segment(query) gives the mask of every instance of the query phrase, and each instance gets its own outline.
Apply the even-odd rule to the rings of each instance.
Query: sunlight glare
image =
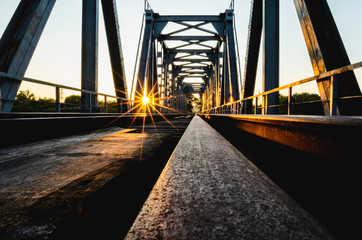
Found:
[[[150,101],[148,97],[146,96],[145,95],[142,99],[142,102],[145,107],[149,102]]]

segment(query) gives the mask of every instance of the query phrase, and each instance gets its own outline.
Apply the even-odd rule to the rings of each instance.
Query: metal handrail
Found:
[[[47,82],[42,80],[31,78],[26,77],[14,74],[2,72],[0,72],[0,77],[9,78],[13,80],[24,81],[47,86],[54,87],[56,91],[56,112],[60,112],[60,89],[64,89],[68,90],[77,91],[83,93],[87,93],[93,95],[99,96],[103,96],[105,98],[105,102],[106,104],[107,100],[108,97],[116,99],[122,101],[126,102],[129,100],[128,99],[108,94],[96,92],[69,86],[53,83]]]
[[[291,89],[296,86],[314,81],[317,81],[323,79],[331,78],[335,75],[354,70],[362,67],[362,61],[349,65],[329,71],[320,74],[312,77],[307,78],[288,84],[284,85],[280,87],[269,90],[265,92],[248,97],[229,103],[216,107],[202,111],[202,112],[207,114],[213,112],[218,112],[221,108],[222,112],[224,108],[228,109],[231,105],[232,108],[240,108],[240,106],[232,106],[235,105],[240,104],[246,101],[256,99],[260,97],[263,99],[262,104],[263,114],[267,113],[267,108],[270,107],[267,103],[267,99],[268,95],[282,90],[289,89],[289,96],[291,93]],[[347,97],[342,97],[338,99],[353,98],[358,98],[362,96],[349,96]],[[291,104],[290,102],[291,95],[288,99],[288,111]],[[336,99],[332,98],[328,101],[333,101]],[[333,89],[333,79],[331,83]],[[290,114],[290,111],[287,113]],[[331,114],[332,116],[332,111]]]

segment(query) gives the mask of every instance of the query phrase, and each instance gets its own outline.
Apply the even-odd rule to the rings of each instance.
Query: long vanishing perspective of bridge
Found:
[[[131,86],[127,85],[116,0],[82,0],[81,55],[81,89],[24,76],[57,0],[21,0],[0,40],[0,239],[278,239],[359,239],[361,223],[361,176],[359,139],[362,135],[362,95],[355,71],[362,67],[362,62],[351,63],[327,0],[293,0],[314,75],[280,86],[280,0],[252,0],[248,27],[237,23],[233,11],[238,7],[233,0],[216,15],[163,15],[152,9],[148,0],[144,0],[144,11]],[[114,95],[99,93],[98,86],[99,13],[103,16],[114,86]],[[37,100],[28,92],[19,90],[23,82],[48,86],[56,98]],[[245,65],[241,67],[236,26],[248,30]],[[298,99],[295,88],[313,83],[319,91],[313,99]],[[262,55],[262,92],[255,91],[260,51]],[[62,100],[63,89],[79,93]]]

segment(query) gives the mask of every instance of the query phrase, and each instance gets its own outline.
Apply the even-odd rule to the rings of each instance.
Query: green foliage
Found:
[[[79,95],[71,95],[66,97],[64,102],[67,104],[71,104],[80,105],[81,103],[81,96]]]
[[[26,91],[19,91],[19,92],[16,97],[16,100],[19,101],[35,101],[35,95],[28,90],[24,90]]]
[[[322,105],[320,101],[321,99],[319,95],[317,94],[312,94],[304,92],[302,93],[296,93],[292,95],[292,114],[301,115],[322,115],[324,114]],[[288,103],[288,97],[283,95],[279,95],[279,99],[280,103],[282,106],[279,107],[279,114],[287,114],[288,111],[287,107]]]
[[[194,106],[200,109],[198,110],[201,110],[201,101],[193,95],[192,94],[188,96],[187,97],[187,111],[192,112]]]
[[[75,112],[79,111],[81,103],[81,97],[80,95],[76,95],[72,94],[74,95],[67,96],[64,101],[64,105],[63,103],[61,106],[62,111],[69,112]]]
[[[55,112],[56,108],[55,99],[45,97],[36,99],[35,95],[28,90],[24,91],[19,91],[17,95],[13,105],[12,112]],[[70,95],[65,98],[64,103],[61,103],[61,112],[79,112],[81,104],[81,95]],[[117,101],[107,101],[107,113],[119,113]],[[105,112],[105,105],[103,101],[99,101],[99,107],[101,112]]]
[[[107,113],[119,113],[117,101],[113,100],[115,101],[107,101]],[[101,112],[105,113],[105,106],[104,101],[100,101],[98,104],[100,109],[100,113]]]
[[[12,108],[12,112],[54,112],[56,108],[55,107],[55,100],[51,98],[40,98],[36,99],[35,95],[28,90],[24,90],[26,91],[19,91],[15,99],[15,101]]]

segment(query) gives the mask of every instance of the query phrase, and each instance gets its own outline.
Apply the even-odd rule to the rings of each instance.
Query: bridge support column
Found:
[[[152,83],[151,87],[152,95],[152,100],[151,100],[153,104],[159,104],[159,97],[160,99],[159,92],[159,86],[157,70],[157,57],[156,44],[153,40],[152,47],[152,62],[151,66],[152,78]]]
[[[139,66],[137,83],[136,84],[136,88],[135,99],[142,99],[144,95],[148,88],[149,83],[148,81],[148,77],[151,54],[152,37],[154,20],[153,15],[154,14],[152,10],[146,10],[146,22],[144,30],[143,42],[142,43],[142,49],[141,53]]]
[[[82,27],[82,85],[82,89],[94,92],[98,92],[98,13],[99,7],[98,0],[83,0]],[[99,111],[98,107],[98,103],[97,96],[93,94],[87,93],[82,92],[81,101],[81,112],[95,112]]]
[[[120,34],[118,26],[119,26],[116,5],[116,0],[101,0],[104,20],[108,46],[111,64],[116,96],[122,98],[128,99],[128,94],[126,78],[122,48]],[[128,111],[128,104],[123,103],[120,107],[121,112],[125,112]],[[117,100],[118,104],[120,104],[121,100]]]
[[[0,41],[0,71],[23,76],[26,71],[44,28],[55,3],[55,0],[22,0],[9,23]],[[1,100],[0,105],[0,112],[10,112],[18,90],[22,81],[6,78],[0,78],[0,96]]]
[[[220,90],[221,86],[220,81],[220,60],[219,56],[220,48],[220,43],[217,44],[217,45],[214,64],[214,74],[215,88],[215,92],[214,107],[219,107],[221,102],[221,97]]]
[[[239,88],[238,80],[237,67],[236,63],[237,63],[235,47],[235,43],[233,27],[233,10],[226,10],[225,27],[225,31],[226,30],[224,47],[223,56],[223,86],[224,100],[222,104],[226,104],[240,99],[239,94],[240,93]]]
[[[263,67],[264,71],[263,76],[263,92],[279,87],[279,0],[264,0],[264,52],[264,60]],[[269,108],[269,106],[278,105],[279,103],[279,93],[278,92],[268,95],[268,100],[267,102],[268,106],[267,114],[278,114],[278,107]]]
[[[302,29],[315,75],[351,64],[342,40],[330,9],[326,0],[321,0],[317,1],[311,0],[294,0],[295,5]],[[361,92],[353,71],[349,71],[334,77],[334,83],[338,79],[338,91],[335,98],[347,96],[360,96]],[[343,115],[362,115],[362,98],[356,98],[358,99],[338,100],[338,111]],[[330,79],[323,79],[317,82],[324,109],[326,115],[330,115],[331,83]]]
[[[237,62],[236,53],[236,49],[234,31],[234,22],[233,24],[234,11],[232,10],[226,10],[226,18],[225,16],[226,24],[226,43],[227,49],[226,47],[227,53],[227,64],[229,75],[230,80],[232,101],[238,101],[240,98],[239,84],[238,75]]]
[[[257,69],[260,47],[262,30],[263,22],[263,0],[254,0],[253,2],[251,14],[250,25],[246,57],[245,71],[244,80],[244,89],[242,98],[246,98],[254,95],[255,86]],[[245,102],[243,110],[244,113],[251,114],[253,110],[252,104],[253,100],[249,100]]]

